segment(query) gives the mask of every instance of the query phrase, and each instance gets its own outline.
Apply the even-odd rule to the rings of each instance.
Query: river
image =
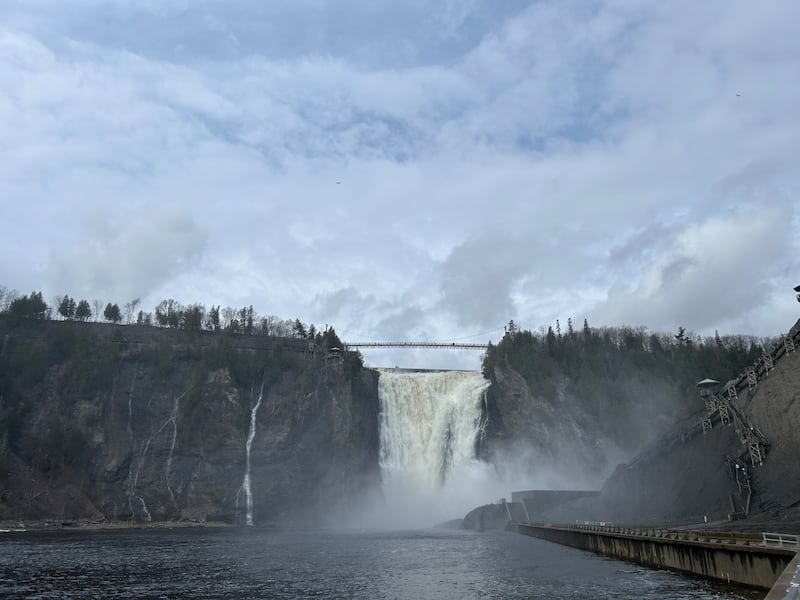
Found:
[[[395,532],[276,532],[257,528],[203,528],[104,530],[72,530],[0,533],[0,599],[130,598],[177,599],[201,598],[260,599],[303,599],[318,598],[386,600],[463,599],[656,599],[730,599],[759,598],[764,595],[719,585],[675,573],[647,569],[521,535],[504,532],[479,533],[437,529]]]

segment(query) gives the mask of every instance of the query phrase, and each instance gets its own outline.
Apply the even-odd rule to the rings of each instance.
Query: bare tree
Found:
[[[222,325],[223,329],[227,329],[231,327],[232,323],[236,320],[237,311],[231,307],[226,307],[221,310],[222,320]]]
[[[92,303],[94,310],[95,323],[97,322],[103,311],[103,301],[98,299],[94,299]]]
[[[64,300],[69,298],[66,294],[64,296],[56,295],[52,298],[51,306],[55,308],[55,319],[59,319],[59,314],[58,310]]]
[[[269,315],[262,318],[261,323],[261,334],[268,336],[275,336],[279,335],[276,333],[280,319],[274,315]]]
[[[125,304],[124,308],[125,310],[125,318],[126,324],[131,324],[133,315],[135,312],[136,308],[141,302],[141,298],[136,298]]]
[[[8,288],[6,286],[0,285],[0,312],[4,312],[7,311],[9,307],[14,300],[19,297],[19,291]]]

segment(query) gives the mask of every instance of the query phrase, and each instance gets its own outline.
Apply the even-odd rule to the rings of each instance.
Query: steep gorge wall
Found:
[[[518,372],[507,366],[495,366],[491,373],[491,386],[488,390],[486,406],[486,434],[479,451],[482,458],[513,474],[526,473],[537,486],[546,489],[575,489],[598,488],[619,462],[630,459],[641,447],[644,442],[667,429],[672,416],[671,403],[660,401],[669,394],[657,381],[650,386],[636,382],[641,388],[642,403],[631,412],[614,413],[609,411],[598,417],[581,397],[571,393],[566,378],[556,382],[555,389],[536,394]]]
[[[24,519],[199,520],[243,522],[245,507],[242,485],[246,468],[246,444],[252,411],[263,385],[263,398],[256,416],[250,471],[254,524],[319,525],[327,511],[344,506],[379,481],[377,374],[363,368],[352,354],[335,361],[323,353],[309,354],[303,340],[227,336],[209,332],[188,333],[145,327],[59,322],[11,324],[0,322],[0,505],[0,520]]]
[[[800,369],[800,352],[781,355],[768,375],[762,375],[753,389],[743,388],[736,401],[754,427],[760,430],[770,444],[762,464],[753,465],[749,458],[748,447],[732,424],[724,425],[717,420],[712,429],[704,434],[698,424],[706,414],[701,398],[697,398],[697,412],[675,428],[671,433],[626,464],[620,465],[606,483],[600,500],[571,503],[550,514],[551,519],[562,521],[576,519],[630,523],[697,522],[723,520],[743,509],[743,499],[726,460],[727,456],[738,458],[746,467],[752,489],[747,518],[730,525],[739,529],[758,528],[766,523],[785,531],[800,531]],[[799,338],[800,324],[799,320],[788,335]]]

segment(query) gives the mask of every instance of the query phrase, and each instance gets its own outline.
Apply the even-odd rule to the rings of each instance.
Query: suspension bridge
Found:
[[[408,341],[406,342],[343,342],[345,349],[368,348],[416,348],[439,349],[456,349],[479,350],[484,350],[488,348],[488,344],[452,342],[414,342]]]

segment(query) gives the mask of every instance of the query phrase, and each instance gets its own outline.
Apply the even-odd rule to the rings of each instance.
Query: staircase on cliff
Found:
[[[738,377],[726,383],[724,396],[713,393],[708,385],[703,386],[701,381],[701,394],[706,404],[706,415],[701,421],[699,427],[695,426],[691,431],[696,432],[699,428],[706,435],[718,423],[722,426],[733,424],[744,451],[738,456],[725,455],[725,461],[731,483],[730,500],[733,518],[747,517],[751,512],[753,497],[757,498],[758,508],[761,512],[777,511],[782,507],[773,497],[762,491],[765,487],[758,474],[758,468],[763,465],[771,444],[766,436],[752,421],[738,403],[739,392],[745,389],[752,395],[756,390],[759,380],[769,376],[778,361],[783,359],[796,351],[796,340],[800,340],[800,328],[797,326],[770,351],[766,351],[753,365],[748,367]]]

